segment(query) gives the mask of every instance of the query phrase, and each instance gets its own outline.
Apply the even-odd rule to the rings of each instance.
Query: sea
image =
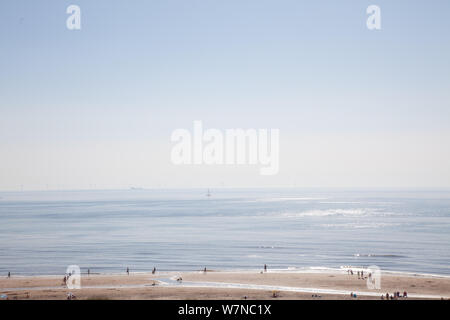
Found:
[[[127,190],[0,192],[0,275],[63,275],[69,265],[78,265],[84,274],[89,269],[91,273],[124,273],[127,267],[132,272],[150,272],[154,267],[159,271],[194,271],[203,269],[236,271],[243,270],[262,270],[265,263],[269,270],[292,272],[319,272],[361,267],[376,266],[386,272],[450,276],[450,190],[348,189],[252,188],[182,189],[134,189]]]

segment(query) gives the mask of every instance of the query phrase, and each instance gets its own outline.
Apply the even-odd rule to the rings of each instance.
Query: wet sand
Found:
[[[0,278],[0,296],[5,293],[8,299],[18,299],[53,300],[66,299],[69,292],[74,293],[78,299],[179,299],[187,300],[222,299],[255,299],[259,300],[274,299],[356,299],[350,297],[350,292],[357,293],[357,299],[380,299],[381,294],[407,291],[410,299],[431,299],[450,298],[450,278],[444,277],[430,277],[386,274],[381,276],[381,290],[368,290],[365,280],[358,279],[357,275],[350,276],[345,273],[307,273],[273,272],[262,273],[256,272],[209,272],[202,272],[158,273],[154,275],[150,273],[144,273],[125,275],[82,275],[81,280],[81,289],[74,289],[70,290],[62,283],[63,276],[58,277],[46,276]],[[182,281],[178,282],[173,279],[182,276]],[[275,290],[278,297],[272,297]]]

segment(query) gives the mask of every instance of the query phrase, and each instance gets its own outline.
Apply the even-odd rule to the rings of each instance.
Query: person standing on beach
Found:
[[[267,266],[268,265],[264,264],[264,272],[267,272]]]
[[[90,270],[89,268],[87,274],[88,272],[88,277],[90,274]]]
[[[11,276],[10,272],[8,272],[8,276],[6,277],[10,278]]]
[[[152,274],[155,274],[156,272],[156,267],[154,267],[152,271]]]
[[[129,270],[128,266],[126,270],[127,274],[128,276],[129,274]]]

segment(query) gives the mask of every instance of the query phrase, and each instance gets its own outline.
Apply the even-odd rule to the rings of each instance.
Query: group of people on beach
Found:
[[[406,291],[403,292],[403,295],[398,291],[390,295],[389,293],[388,293],[381,295],[381,299],[384,300],[396,300],[400,298],[407,298],[408,296]],[[372,275],[369,271],[368,276],[365,276],[364,272],[362,269],[361,271],[357,271],[358,279],[362,279],[363,280],[367,279],[371,280],[372,279]],[[353,275],[354,275],[354,273],[352,269],[348,269],[346,274]],[[356,298],[356,294],[352,292],[351,295],[352,297]]]
[[[67,281],[68,281],[72,274],[71,273],[67,273],[67,275],[66,273],[63,279],[63,285],[67,285]]]
[[[395,292],[391,295],[388,294],[390,293],[386,293],[386,295],[381,295],[381,300],[396,300],[400,298],[407,298],[408,296],[406,291],[403,292],[403,296],[398,290],[397,292]]]
[[[407,298],[408,296],[406,290],[405,292],[404,290],[403,295],[399,292],[395,292],[391,295],[388,293],[381,295],[381,300],[396,300],[400,298]],[[352,298],[356,298],[357,296],[357,294],[353,292],[351,292],[350,295]]]
[[[126,269],[127,276],[128,275],[130,274],[130,270],[128,266]],[[156,272],[156,267],[154,267],[152,271],[152,274],[155,274]]]
[[[364,276],[364,272],[362,269],[361,271],[357,271],[358,279],[360,279],[364,280],[368,278],[370,279],[372,278],[372,274],[370,273],[369,272],[368,276]],[[353,276],[354,274],[353,270],[352,269],[348,269],[347,271],[347,275],[348,274]]]

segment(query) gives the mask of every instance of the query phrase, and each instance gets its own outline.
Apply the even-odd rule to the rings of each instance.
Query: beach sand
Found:
[[[81,289],[70,289],[63,285],[62,277],[42,276],[0,278],[0,296],[5,293],[8,299],[17,299],[54,300],[65,299],[70,291],[79,299],[181,299],[185,300],[224,299],[254,299],[258,300],[277,299],[375,299],[379,300],[382,294],[407,291],[410,299],[431,299],[450,298],[450,278],[444,277],[397,275],[392,274],[382,275],[380,290],[369,290],[366,285],[366,281],[344,273],[331,273],[257,272],[202,272],[158,273],[154,275],[150,273],[142,273],[126,275],[82,275],[81,280]],[[183,280],[179,284],[172,279],[181,276]],[[351,298],[349,292],[357,292],[357,298]],[[273,297],[273,291],[277,291],[277,298]],[[236,284],[242,287],[236,289]],[[312,297],[316,294],[321,297]]]

